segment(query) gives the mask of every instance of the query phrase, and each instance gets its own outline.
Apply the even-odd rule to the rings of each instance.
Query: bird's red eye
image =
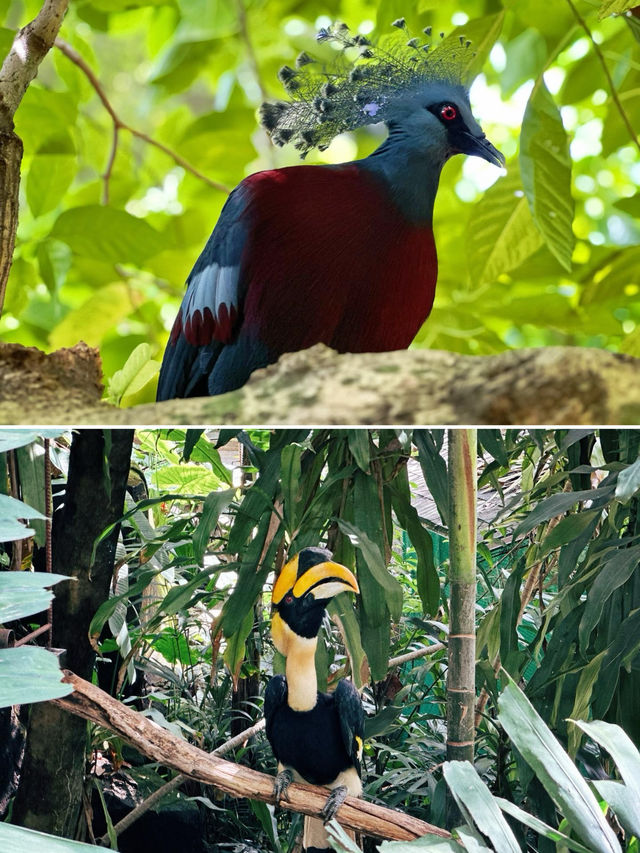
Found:
[[[291,594],[287,594],[284,600],[286,604],[291,604],[293,601],[293,597]]]
[[[441,108],[440,113],[442,118],[447,121],[451,121],[457,117],[457,111],[455,107],[450,104],[446,104]]]

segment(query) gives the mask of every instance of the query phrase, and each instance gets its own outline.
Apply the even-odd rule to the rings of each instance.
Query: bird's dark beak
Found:
[[[499,167],[504,167],[506,161],[504,156],[484,135],[480,136],[475,136],[470,133],[465,133],[462,140],[462,153],[478,156]]]

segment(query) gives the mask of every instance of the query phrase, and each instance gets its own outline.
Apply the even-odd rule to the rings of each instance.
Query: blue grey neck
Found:
[[[416,224],[431,224],[433,219],[433,209],[441,171],[444,161],[441,150],[421,147],[419,151],[413,141],[391,128],[387,139],[368,157],[358,161],[358,165],[381,177],[388,187],[394,201],[408,220]]]

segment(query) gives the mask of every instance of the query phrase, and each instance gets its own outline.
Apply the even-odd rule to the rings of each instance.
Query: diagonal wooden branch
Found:
[[[74,694],[53,701],[59,707],[113,731],[147,756],[177,770],[187,776],[236,796],[245,797],[275,804],[273,793],[273,777],[211,755],[182,740],[88,682],[66,669],[63,680],[73,686]],[[340,823],[344,826],[378,838],[397,840],[412,840],[425,835],[434,835],[445,838],[451,837],[445,830],[405,814],[349,796],[339,811]],[[292,784],[288,791],[288,800],[282,800],[280,805],[290,810],[313,816],[320,817],[328,792],[321,787]]]
[[[36,75],[40,64],[52,46],[59,30],[68,5],[68,0],[45,0],[36,18],[18,31],[0,70],[0,313],[1,317],[5,293],[14,250],[18,219],[20,171],[23,149],[21,140],[14,132],[14,115],[29,85]]]

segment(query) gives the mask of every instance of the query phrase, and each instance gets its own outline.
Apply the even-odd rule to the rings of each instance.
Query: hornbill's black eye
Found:
[[[457,117],[458,113],[456,107],[451,104],[446,104],[441,107],[440,112],[440,117],[446,121],[452,121]]]

